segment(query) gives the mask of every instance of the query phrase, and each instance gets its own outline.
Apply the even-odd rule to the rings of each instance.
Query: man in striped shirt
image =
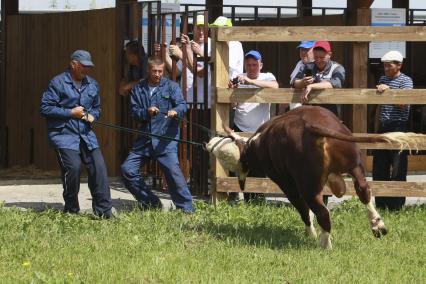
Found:
[[[389,150],[375,150],[373,156],[373,180],[377,180],[388,181],[392,180],[399,181],[406,181],[407,171],[407,151]],[[384,55],[381,59],[384,65],[384,69],[385,75],[380,77],[377,87],[377,92],[382,93],[388,89],[413,89],[413,84],[412,79],[400,71],[402,66],[403,56],[397,51],[390,51]],[[395,131],[406,132],[408,129],[408,121],[410,110],[410,105],[381,105],[380,114],[380,126],[377,133],[391,132]],[[405,197],[375,197],[377,207],[393,209],[400,209],[405,203]]]

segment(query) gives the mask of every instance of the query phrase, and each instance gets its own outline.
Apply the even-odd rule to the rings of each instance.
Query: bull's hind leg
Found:
[[[291,188],[286,187],[286,190],[282,190],[285,192],[286,196],[299,213],[302,219],[302,220],[305,224],[305,234],[310,237],[315,239],[317,238],[317,234],[313,224],[313,220],[314,214],[310,210],[308,206],[297,191],[295,187]]]
[[[317,221],[321,228],[320,241],[320,246],[325,249],[332,249],[331,238],[331,224],[330,215],[328,210],[326,206],[324,205],[321,192],[314,197],[310,197],[306,198],[307,203],[309,207],[317,217]]]
[[[380,237],[387,234],[387,229],[384,222],[379,214],[376,210],[374,205],[371,199],[371,191],[365,177],[365,172],[363,167],[360,165],[353,169],[350,173],[352,176],[354,181],[354,185],[356,192],[362,203],[366,205],[371,229],[375,237],[379,238]]]
[[[291,178],[287,178],[283,185],[283,181],[276,179],[270,178],[275,181],[280,187],[282,191],[283,191],[290,202],[296,209],[300,213],[301,218],[305,225],[305,234],[309,237],[316,239],[317,238],[317,234],[313,224],[313,219],[314,215],[309,209],[308,205],[306,203],[300,195],[294,182]]]

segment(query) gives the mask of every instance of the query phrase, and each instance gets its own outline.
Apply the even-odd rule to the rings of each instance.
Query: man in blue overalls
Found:
[[[95,135],[90,124],[100,117],[100,105],[99,88],[97,82],[87,75],[94,66],[89,52],[82,50],[77,50],[72,55],[69,69],[55,77],[51,80],[47,89],[43,94],[40,109],[41,116],[46,117],[49,143],[55,149],[59,165],[61,169],[63,186],[63,197],[65,202],[64,211],[70,213],[78,213],[80,209],[78,199],[78,194],[80,186],[80,169],[82,161],[86,167],[88,174],[88,184],[93,199],[92,204],[94,214],[104,218],[109,218],[113,217],[110,191],[105,163]]]
[[[141,209],[155,208],[159,210],[162,206],[159,199],[146,185],[140,173],[140,168],[151,159],[157,160],[165,176],[172,200],[178,208],[185,212],[193,212],[192,197],[180,168],[177,153],[179,144],[175,141],[145,136],[138,136],[127,158],[121,167],[123,180],[127,189],[132,193],[139,203]],[[151,57],[148,61],[147,77],[134,86],[130,93],[130,102],[131,112],[134,119],[141,123],[141,131],[147,132],[179,140],[179,121],[173,117],[183,117],[187,111],[187,107],[178,84],[168,79],[163,77],[164,63],[162,59],[157,57]]]

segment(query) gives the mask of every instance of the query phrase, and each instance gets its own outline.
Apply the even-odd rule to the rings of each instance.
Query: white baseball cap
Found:
[[[401,63],[403,62],[403,58],[402,54],[398,51],[390,51],[386,53],[381,59],[382,62],[397,62]]]

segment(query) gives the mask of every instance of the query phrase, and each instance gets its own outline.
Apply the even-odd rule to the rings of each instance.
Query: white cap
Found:
[[[196,20],[196,24],[197,26],[204,25],[204,15],[197,15]]]
[[[403,62],[403,58],[402,54],[398,51],[390,51],[386,53],[381,59],[382,62],[398,62],[402,63]]]

